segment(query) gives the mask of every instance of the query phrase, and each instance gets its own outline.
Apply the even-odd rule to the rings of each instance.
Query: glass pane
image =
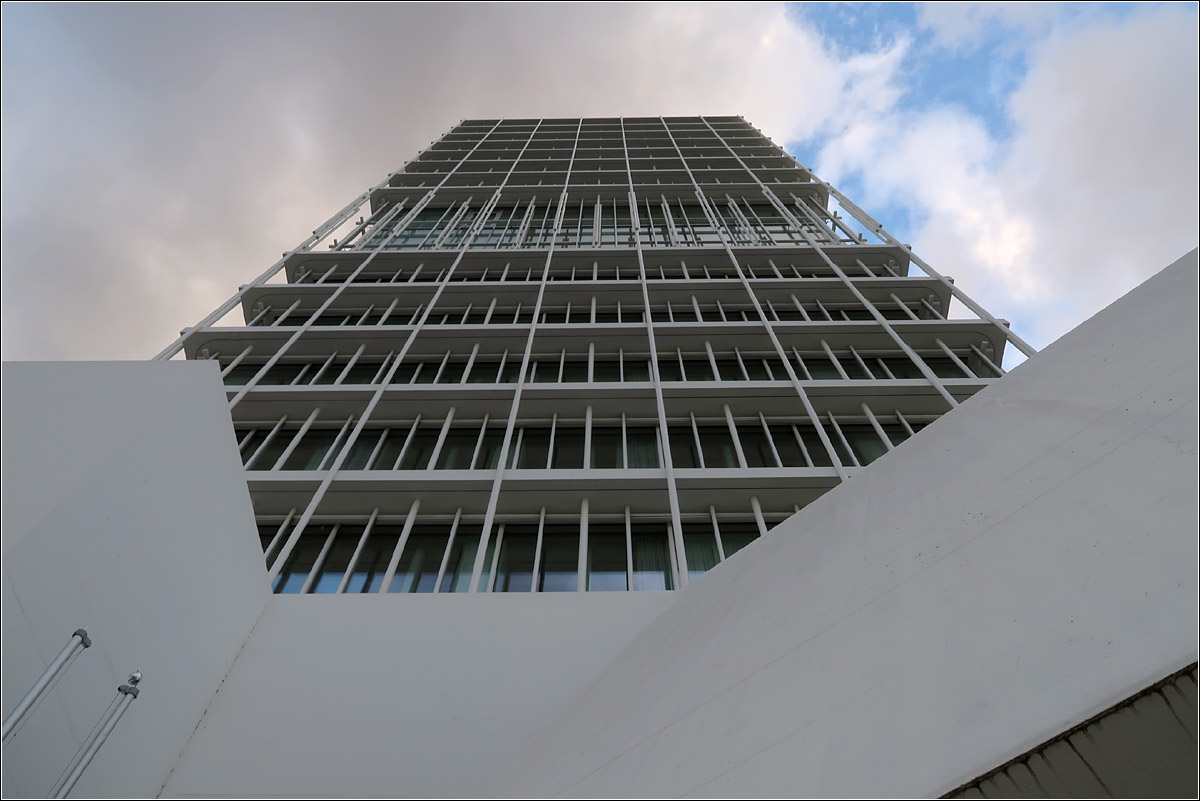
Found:
[[[868,425],[843,425],[842,429],[844,434],[860,463],[865,466],[869,464],[887,452],[887,447],[880,439],[874,428]]]
[[[598,382],[616,382],[620,381],[620,363],[617,361],[601,361],[597,360],[594,364],[594,380]]]
[[[700,467],[693,433],[690,427],[679,426],[669,429],[669,442],[673,466],[677,468],[691,468]]]
[[[918,367],[908,357],[888,357],[880,359],[896,379],[921,379],[923,377]]]
[[[624,377],[624,381],[649,381],[650,377],[649,362],[643,358],[635,358],[637,359],[626,358],[623,363]]]
[[[730,557],[760,536],[759,530],[756,521],[718,521],[722,543],[726,558]]]
[[[468,592],[478,548],[481,528],[478,524],[459,524],[450,553],[440,592]]]
[[[395,550],[401,530],[401,526],[387,526],[375,525],[355,565],[345,590],[346,593],[366,593],[377,592],[381,586],[389,562]]]
[[[251,470],[270,470],[290,443],[298,429],[289,429],[285,427],[278,431],[250,466]],[[245,451],[248,460],[254,453],[262,442],[251,443]],[[263,432],[263,440],[266,436],[269,432]]]
[[[482,443],[475,461],[474,469],[494,469],[498,466],[503,438],[503,431],[490,427],[484,434]]]
[[[411,532],[392,582],[388,590],[389,593],[425,593],[433,591],[442,558],[445,552],[449,535],[448,527],[416,525]]]
[[[822,442],[815,428],[810,425],[797,425],[796,429],[798,430],[812,460],[814,466],[828,467],[833,464],[828,451]],[[836,433],[827,428],[827,433],[831,441],[837,439]],[[847,460],[846,464],[851,464]]]
[[[254,455],[258,448],[266,438],[268,431],[259,429],[255,431],[245,443],[241,446],[240,455],[244,464]],[[241,442],[248,432],[244,430],[238,429],[236,433],[238,441]],[[259,461],[261,464],[264,460],[260,458]],[[261,467],[256,469],[266,469]]]
[[[841,379],[841,375],[831,361],[824,356],[804,356],[803,360],[813,380],[834,380]]]
[[[689,578],[694,579],[699,577],[716,565],[719,561],[715,535],[710,521],[683,523],[683,537]]]
[[[741,381],[745,379],[740,366],[736,359],[719,359],[717,362],[721,380],[728,381]]]
[[[679,361],[674,357],[664,357],[659,360],[658,367],[661,381],[665,382],[672,381],[682,381],[683,377]]]
[[[770,425],[773,442],[784,467],[808,467],[809,465],[797,440],[791,425],[783,424]]]
[[[543,548],[538,580],[538,591],[543,592],[576,592],[578,587],[578,571],[579,535],[577,526],[545,525],[543,537]]]
[[[465,470],[469,468],[479,436],[479,429],[456,430],[452,429],[448,434],[438,455],[437,464],[437,469]]]
[[[380,430],[367,430],[362,431],[351,447],[349,453],[342,466],[342,470],[364,470],[368,461],[383,432]]]
[[[389,432],[372,469],[383,470],[392,470],[400,452],[408,432],[408,425],[400,424],[404,427],[393,428]]]
[[[706,381],[713,380],[713,373],[711,363],[706,359],[687,359],[684,364],[687,380],[692,381]]]
[[[493,559],[495,555],[496,543],[498,541],[499,527],[494,526],[491,530],[488,538],[488,542],[482,566],[480,582],[478,586],[480,591],[486,591],[490,580]]]
[[[344,525],[339,528],[335,539],[321,566],[310,592],[315,593],[335,593],[344,575],[364,527]]]
[[[414,435],[405,452],[398,469],[404,470],[423,469],[427,468],[440,431],[432,429],[420,429]],[[401,446],[404,439],[400,439]],[[393,435],[398,434],[394,430]]]
[[[950,359],[947,357],[922,357],[923,360],[933,373],[940,378],[963,378],[969,376]]]
[[[262,365],[258,364],[248,364],[242,363],[232,369],[224,378],[225,385],[245,385],[258,372]]]
[[[516,455],[518,469],[546,469],[550,442],[550,428],[524,428],[519,451]]]
[[[627,460],[629,468],[657,468],[661,466],[659,456],[658,448],[657,429],[652,427],[628,427],[626,431],[627,449],[628,447]]]
[[[587,591],[628,591],[625,529],[623,524],[618,527],[610,526],[590,526],[588,534],[588,568]]]
[[[776,461],[765,433],[760,424],[742,424],[737,427],[739,438],[748,467],[777,467]]]
[[[511,524],[506,524],[497,568],[496,579],[493,592],[529,592],[531,587],[537,535],[537,527],[523,524]]]
[[[281,594],[292,594],[300,592],[331,529],[331,526],[309,526],[292,551],[287,561],[273,583],[273,592]]]
[[[583,467],[583,457],[585,433],[584,429],[558,427],[555,432],[553,461],[551,466],[556,469],[578,469]]]
[[[633,582],[633,590],[669,590],[673,587],[669,545],[667,539],[668,533],[664,524],[642,524],[634,523],[631,532],[634,571]]]
[[[587,362],[579,361],[566,361],[563,366],[562,376],[561,380],[564,382],[582,382],[587,381]]]
[[[593,427],[590,460],[592,468],[607,469],[621,468],[623,464],[622,455],[622,436],[621,429],[617,427]]]
[[[283,465],[282,470],[309,470],[318,469],[338,434],[334,431],[314,431],[310,430],[293,451]]]
[[[439,384],[458,383],[461,381],[465,368],[465,362],[457,361],[448,361],[437,380]]]
[[[281,364],[277,363],[259,383],[275,385],[288,385],[299,376],[306,365],[296,364]]]
[[[704,465],[708,468],[738,467],[737,456],[728,427],[723,426],[703,426],[698,428],[703,451]]]

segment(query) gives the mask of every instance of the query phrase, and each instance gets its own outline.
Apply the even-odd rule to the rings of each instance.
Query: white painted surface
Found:
[[[477,797],[502,773],[674,596],[670,592],[536,594],[273,596],[163,791],[166,796],[334,796]]]
[[[1197,263],[1195,251],[754,544],[689,587],[637,639],[492,790],[505,796],[938,796],[1197,659],[1196,416],[1196,323]]]
[[[4,451],[3,600],[3,706],[7,714],[77,627],[89,627],[93,641],[4,750],[4,797],[45,796],[132,669],[144,671],[142,690],[76,788],[74,796],[155,796],[270,595],[250,504],[215,363],[154,363],[11,363],[3,365]]]

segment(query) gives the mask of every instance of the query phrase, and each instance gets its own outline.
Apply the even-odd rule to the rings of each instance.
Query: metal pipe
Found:
[[[82,747],[50,793],[51,798],[66,798],[70,793],[99,750],[103,745],[131,703],[138,697],[139,691],[137,686],[143,677],[140,671],[135,671],[129,675],[128,684],[121,684],[117,690],[118,696],[115,706],[96,724],[99,730],[95,736]]]
[[[90,647],[91,641],[85,628],[79,628],[73,632],[70,639],[26,694],[17,704],[9,715],[3,720],[2,742],[7,742],[14,733],[17,726],[28,714],[38,701],[64,671],[71,661],[84,649]]]

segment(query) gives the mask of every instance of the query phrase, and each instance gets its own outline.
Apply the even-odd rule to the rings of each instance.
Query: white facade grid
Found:
[[[384,181],[356,199],[161,354],[219,361],[274,588],[283,593],[667,590],[682,587],[1002,375],[1004,346],[1033,350],[827,183],[823,183],[740,117],[465,120]],[[240,305],[245,324],[229,326],[222,319]],[[951,315],[952,298],[974,314],[966,319]]]

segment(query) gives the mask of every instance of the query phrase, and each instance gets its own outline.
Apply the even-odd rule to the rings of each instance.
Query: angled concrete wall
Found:
[[[142,691],[77,786],[74,796],[156,796],[269,596],[263,561],[222,387],[214,362],[157,363],[11,363],[3,365],[3,461],[3,709],[8,713],[78,627],[88,627],[94,643],[77,660],[4,749],[4,797],[45,797],[131,670],[143,670]]]
[[[600,672],[675,596],[665,592],[448,595],[274,595],[164,789],[165,796],[479,797],[594,680]]]
[[[685,589],[492,790],[503,796],[934,796],[949,791],[1181,668],[1197,658],[1196,407],[1197,259],[1194,251],[902,446]]]

